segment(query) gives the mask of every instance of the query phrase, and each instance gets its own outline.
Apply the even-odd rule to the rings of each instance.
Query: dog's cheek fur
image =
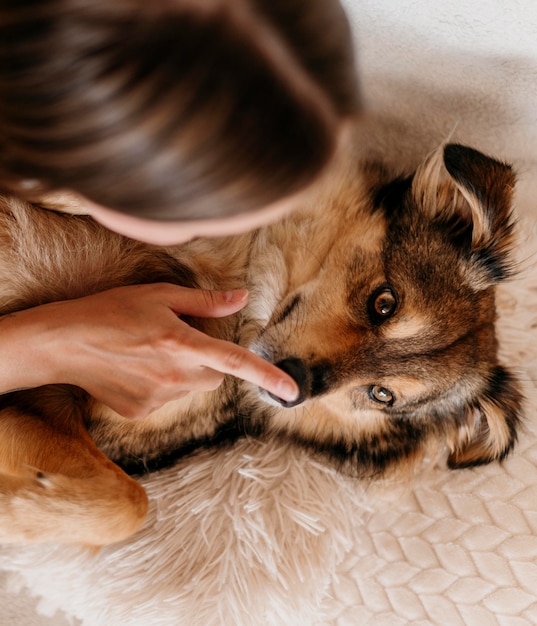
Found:
[[[451,444],[452,449],[448,459],[449,468],[456,469],[485,464],[497,460],[501,461],[510,452],[517,440],[517,432],[520,425],[523,397],[516,379],[512,373],[502,366],[497,366],[490,375],[487,387],[474,405],[468,407],[468,416],[466,426],[459,429],[458,436]]]
[[[291,441],[338,468],[341,472],[356,478],[371,479],[389,476],[395,472],[400,479],[411,473],[430,450],[431,434],[430,425],[408,416],[392,417],[379,410],[352,411],[345,406],[345,401],[339,393],[327,397],[325,402],[318,402],[303,408],[281,411],[272,416],[268,426],[268,434]]]

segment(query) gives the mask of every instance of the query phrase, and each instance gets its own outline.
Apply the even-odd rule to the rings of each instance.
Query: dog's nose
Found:
[[[291,357],[293,358],[287,358],[274,364],[292,377],[299,387],[300,393],[297,399],[293,401],[285,401],[272,394],[269,394],[272,398],[280,403],[284,408],[292,408],[305,401],[308,384],[308,370],[304,362],[297,358]]]

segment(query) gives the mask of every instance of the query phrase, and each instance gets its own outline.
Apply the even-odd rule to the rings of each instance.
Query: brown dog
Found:
[[[198,240],[176,248],[160,249],[124,239],[101,228],[89,218],[64,214],[3,198],[0,216],[0,306],[4,314],[43,303],[76,297],[127,284],[162,282],[221,289],[248,286],[252,296],[247,309],[232,318],[190,321],[211,335],[242,343],[289,372],[300,384],[301,398],[291,406],[246,383],[229,377],[215,392],[192,393],[138,422],[125,420],[75,387],[53,386],[7,394],[0,399],[0,541],[8,542],[55,540],[100,546],[126,537],[141,525],[148,505],[144,490],[118,466],[134,473],[158,467],[198,447],[235,440],[242,435],[288,437],[354,475],[368,478],[406,470],[425,455],[432,441],[447,446],[451,468],[464,467],[502,459],[514,445],[522,400],[516,379],[497,359],[494,285],[509,274],[509,251],[513,243],[511,205],[514,176],[510,167],[460,145],[448,145],[426,160],[412,176],[393,178],[380,166],[357,163],[349,153],[335,166],[330,184],[319,190],[316,201],[277,224],[246,235],[216,240]]]

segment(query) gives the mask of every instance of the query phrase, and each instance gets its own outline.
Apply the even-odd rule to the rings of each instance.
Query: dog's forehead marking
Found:
[[[403,401],[416,398],[429,392],[429,386],[427,381],[408,375],[401,374],[403,375],[384,377],[381,383],[393,391],[399,399]]]
[[[361,250],[371,254],[377,254],[383,251],[387,230],[387,223],[385,217],[380,211],[371,216],[366,220],[362,220],[360,224],[359,241]],[[357,236],[353,232],[353,237]]]
[[[387,339],[402,339],[419,338],[427,328],[429,323],[427,318],[415,312],[407,313],[396,318],[382,328],[383,337]]]

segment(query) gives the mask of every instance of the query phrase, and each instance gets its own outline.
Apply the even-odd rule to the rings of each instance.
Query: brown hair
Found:
[[[358,109],[358,90],[349,27],[337,0],[0,0],[0,186],[27,197],[36,191],[25,188],[24,179],[38,179],[42,190],[69,188],[102,205],[134,215],[159,219],[199,219],[236,214],[262,207],[302,187],[313,179],[333,153],[339,121]]]

